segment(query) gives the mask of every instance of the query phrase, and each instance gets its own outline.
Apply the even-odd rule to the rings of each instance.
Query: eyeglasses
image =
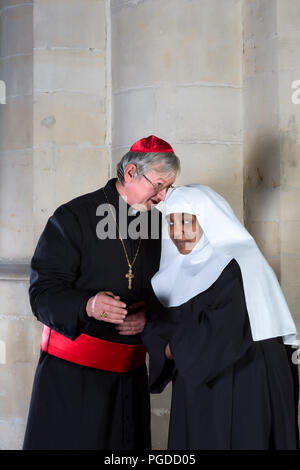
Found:
[[[159,183],[155,184],[153,183],[143,174],[142,176],[152,185],[155,190],[156,193],[158,193],[164,189],[168,189],[167,190],[174,187],[172,184],[168,186],[164,187],[164,185],[163,183]]]

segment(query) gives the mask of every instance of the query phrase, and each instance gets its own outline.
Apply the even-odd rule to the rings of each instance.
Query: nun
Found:
[[[163,210],[162,237],[162,249],[159,269],[152,279],[153,297],[149,320],[142,334],[142,339],[149,353],[149,386],[152,393],[161,393],[168,383],[172,381],[172,395],[169,427],[168,450],[236,450],[299,449],[298,421],[297,417],[299,390],[298,385],[297,330],[276,276],[252,237],[237,218],[228,203],[221,196],[208,186],[191,184],[168,191]]]

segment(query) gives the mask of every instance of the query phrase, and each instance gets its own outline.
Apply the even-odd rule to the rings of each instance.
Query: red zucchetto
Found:
[[[139,140],[132,145],[130,149],[131,152],[146,152],[159,153],[170,152],[174,153],[174,151],[172,147],[165,141],[153,135],[150,136]]]

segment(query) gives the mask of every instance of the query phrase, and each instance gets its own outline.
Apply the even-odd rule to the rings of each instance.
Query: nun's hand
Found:
[[[173,359],[173,357],[170,350],[170,346],[168,343],[167,346],[165,348],[165,355],[169,360]]]
[[[128,311],[134,311],[134,313],[128,315],[125,319],[122,324],[120,324],[115,327],[119,332],[120,335],[133,335],[138,334],[142,332],[145,326],[147,318],[146,315],[147,310],[147,306],[144,301],[140,301],[135,303],[128,307]]]

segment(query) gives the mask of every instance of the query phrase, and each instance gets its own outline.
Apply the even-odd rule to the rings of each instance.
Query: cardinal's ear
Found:
[[[135,164],[130,163],[130,164],[127,165],[124,172],[124,179],[126,183],[130,183],[133,181],[136,171],[137,168]]]

